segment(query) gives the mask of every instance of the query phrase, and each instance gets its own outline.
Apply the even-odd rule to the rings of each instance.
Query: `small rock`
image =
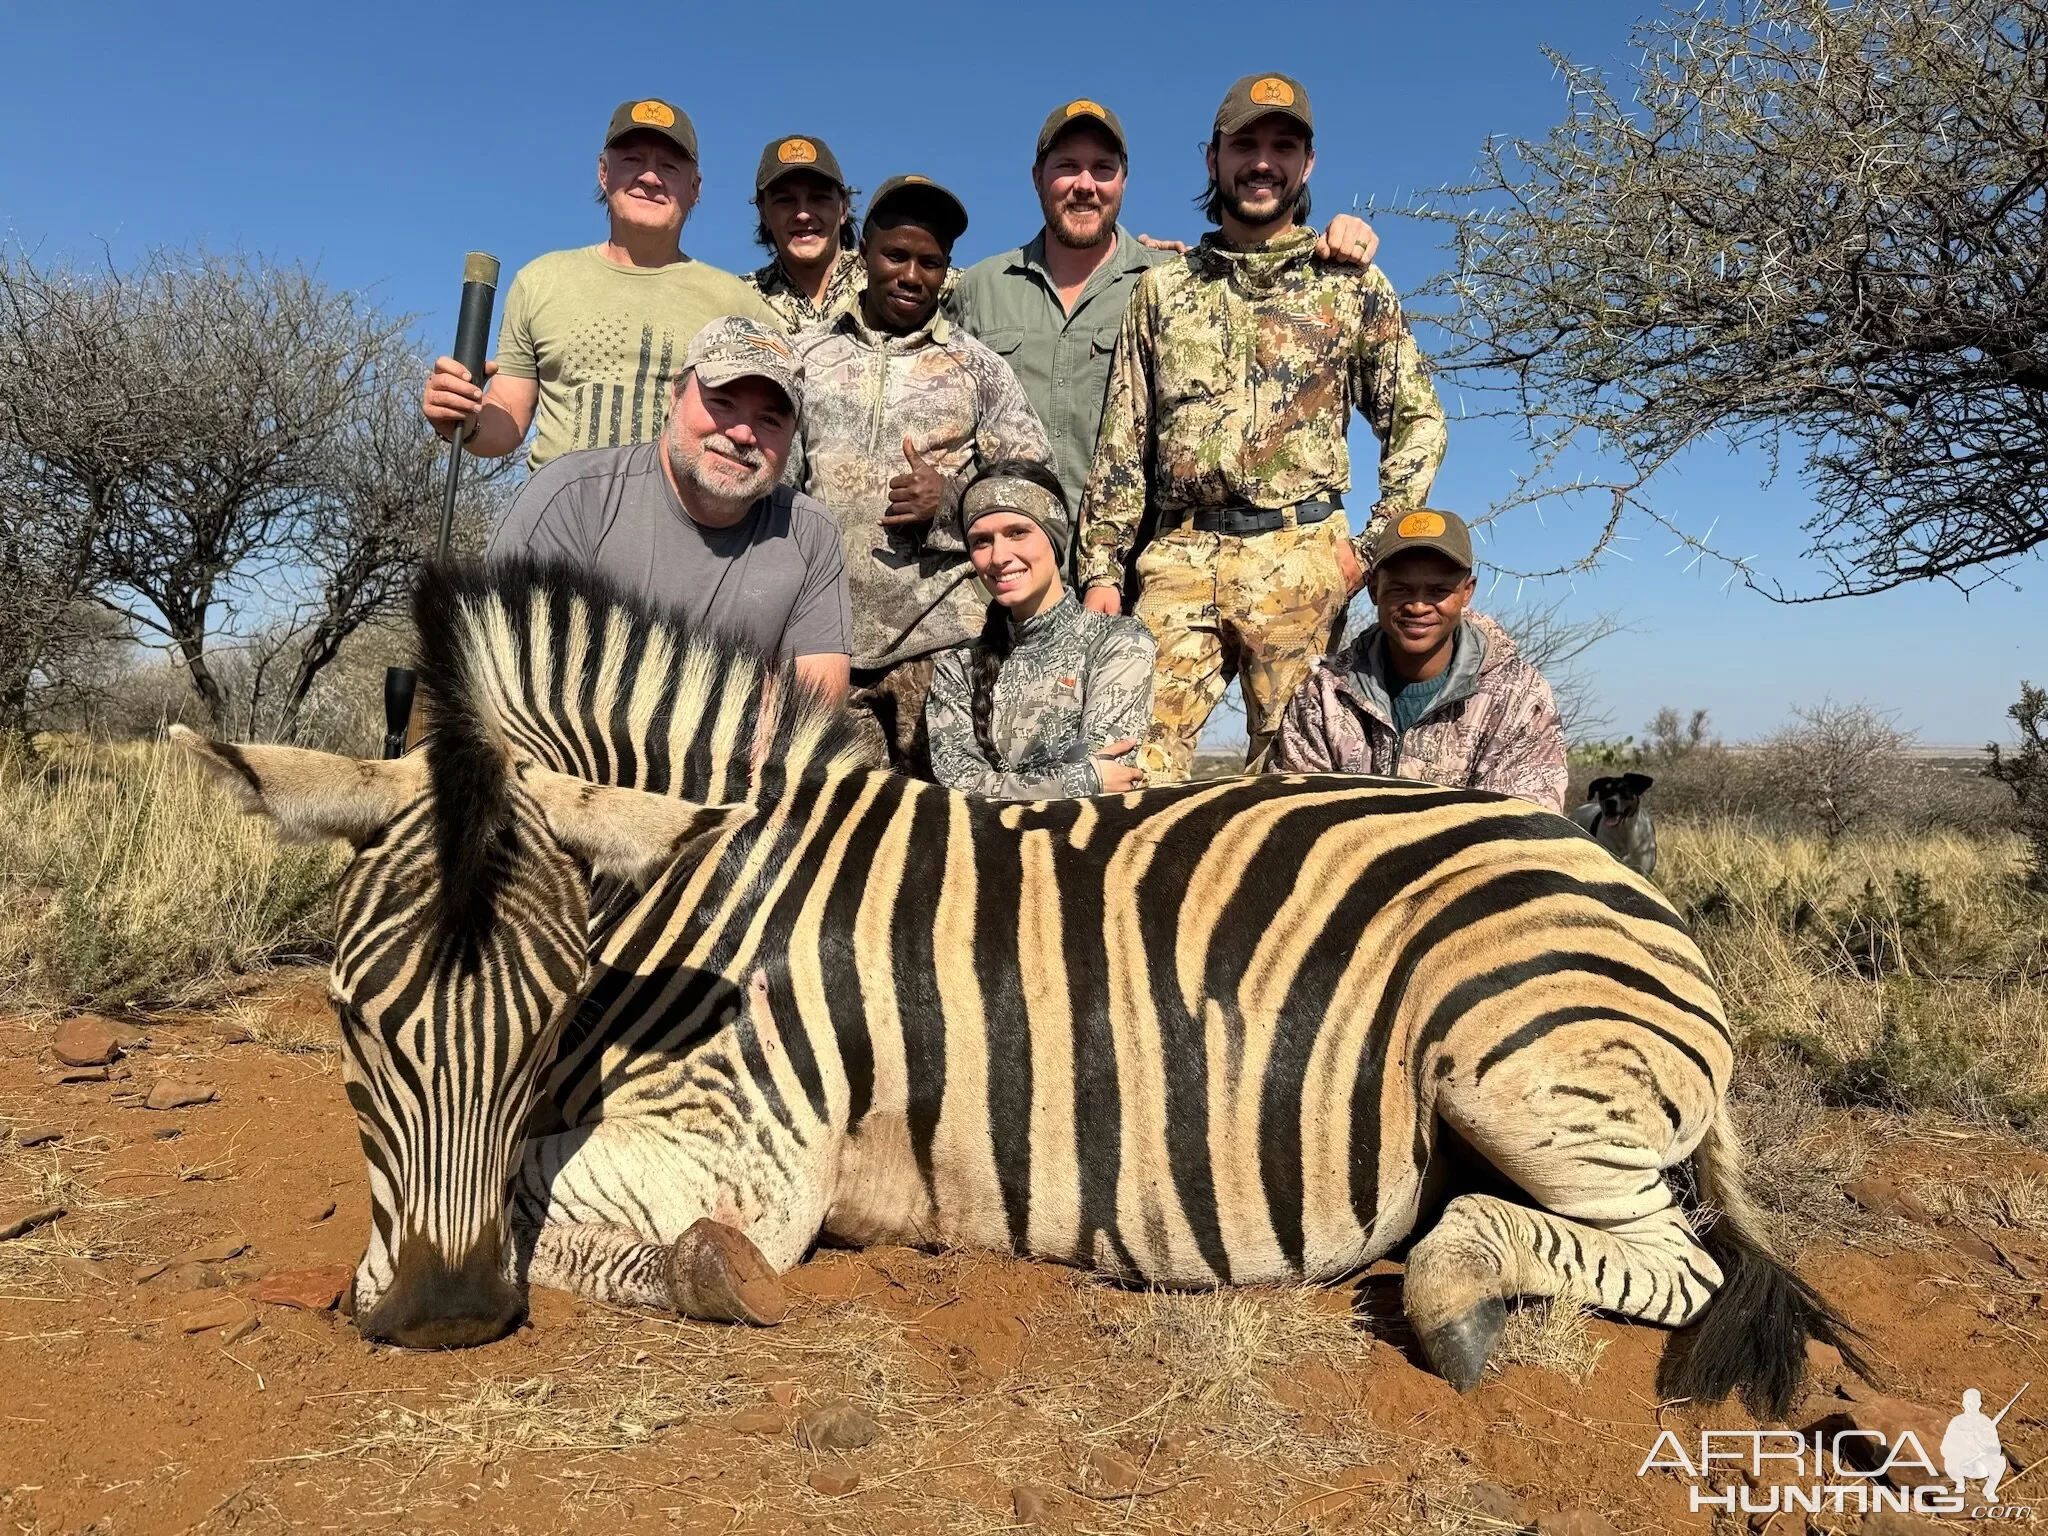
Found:
[[[31,1210],[0,1224],[0,1241],[18,1238],[40,1227],[56,1221],[67,1213],[62,1205],[49,1205]]]
[[[321,1199],[310,1203],[301,1211],[301,1219],[307,1224],[319,1224],[332,1216],[336,1209],[336,1202],[331,1199]]]
[[[101,1083],[110,1082],[110,1070],[104,1066],[95,1066],[68,1069],[57,1078],[58,1085]]]
[[[1889,1510],[1881,1510],[1865,1516],[1860,1529],[1863,1536],[1942,1536],[1948,1528],[1927,1520]]]
[[[1891,1179],[1875,1174],[1852,1181],[1843,1190],[1854,1203],[1873,1214],[1898,1218],[1919,1225],[1931,1227],[1937,1224],[1935,1214],[1915,1196],[1903,1190]]]
[[[261,1326],[258,1318],[252,1313],[228,1330],[224,1336],[224,1343],[232,1345],[253,1334]]]
[[[1023,1525],[1042,1524],[1057,1512],[1061,1502],[1059,1494],[1051,1489],[1030,1485],[1019,1485],[1012,1488],[1012,1505],[1016,1523]]]
[[[23,1148],[30,1148],[63,1140],[65,1133],[60,1127],[44,1125],[32,1127],[23,1127],[15,1132],[17,1145]]]
[[[740,1412],[729,1421],[728,1425],[735,1433],[764,1436],[773,1436],[781,1434],[788,1424],[784,1414],[769,1408],[757,1408]]]
[[[205,1104],[214,1101],[219,1091],[211,1085],[185,1082],[164,1078],[158,1080],[150,1089],[144,1102],[146,1108],[153,1110],[169,1110]]]
[[[154,1139],[165,1141],[175,1139],[182,1134],[182,1126],[165,1126],[156,1129],[153,1133]]]
[[[148,1050],[151,1044],[149,1035],[141,1027],[112,1020],[103,1020],[109,1031],[115,1038],[123,1051]]]
[[[1994,1269],[2003,1267],[2001,1255],[1995,1246],[1975,1230],[1965,1227],[1945,1229],[1945,1235],[1950,1243],[1956,1250],[1986,1266]]]
[[[1525,1526],[1529,1522],[1523,1502],[1499,1486],[1485,1482],[1476,1482],[1466,1489],[1463,1501],[1468,1508],[1490,1519],[1518,1528]]]
[[[800,1420],[795,1433],[799,1444],[814,1450],[850,1450],[865,1447],[881,1436],[882,1428],[877,1422],[847,1401],[840,1399],[826,1403]]]
[[[1598,1513],[1581,1508],[1563,1512],[1543,1514],[1536,1522],[1537,1536],[1620,1536],[1614,1526]]]
[[[1839,1350],[1821,1340],[1809,1339],[1805,1345],[1806,1369],[1810,1388],[1830,1389],[1844,1377],[1846,1366]]]
[[[1910,1447],[1904,1463],[1895,1459],[1904,1436],[1910,1431],[1929,1460],[1938,1462],[1940,1442],[1952,1413],[1866,1389],[1862,1384],[1851,1381],[1843,1384],[1851,1399],[1847,1415],[1856,1429],[1877,1432],[1892,1451],[1894,1463],[1885,1477],[1895,1485],[1906,1489],[1921,1482],[1942,1483],[1939,1473],[1930,1476],[1924,1468],[1911,1464]],[[1871,1449],[1883,1453],[1874,1444]]]
[[[256,1283],[247,1293],[252,1301],[313,1311],[325,1311],[335,1307],[349,1284],[352,1272],[344,1264],[273,1272]]]
[[[192,1263],[174,1263],[164,1267],[152,1283],[159,1284],[159,1288],[168,1291],[191,1291],[224,1288],[226,1281],[220,1270],[211,1265]]]
[[[105,1020],[89,1015],[67,1019],[57,1027],[51,1049],[61,1063],[73,1067],[103,1066],[113,1061],[120,1052],[120,1042]]]
[[[165,1272],[169,1266],[165,1261],[140,1265],[131,1276],[131,1283],[139,1286],[150,1282]]]
[[[797,1395],[796,1383],[786,1382],[775,1382],[769,1384],[766,1389],[769,1400],[777,1406],[787,1408],[794,1405]]]
[[[1091,1498],[1111,1498],[1130,1494],[1143,1486],[1144,1474],[1138,1465],[1118,1452],[1097,1448],[1088,1452],[1082,1463],[1076,1487],[1078,1491]]]
[[[248,1250],[249,1244],[244,1240],[236,1238],[222,1238],[198,1246],[179,1256],[175,1263],[212,1264],[225,1263],[239,1256]]]
[[[817,1492],[828,1497],[840,1497],[852,1492],[859,1486],[860,1476],[857,1471],[841,1463],[819,1467],[811,1473],[808,1480],[811,1487]]]
[[[105,1265],[98,1261],[76,1255],[59,1255],[55,1261],[57,1267],[73,1275],[111,1284],[112,1277]]]
[[[177,1325],[182,1333],[191,1334],[215,1328],[233,1326],[248,1314],[246,1308],[240,1300],[230,1295],[224,1295],[218,1299],[186,1313],[178,1318]]]
[[[235,1045],[253,1043],[255,1039],[253,1032],[246,1026],[238,1023],[229,1023],[216,1026],[214,1032],[217,1039],[222,1045]]]

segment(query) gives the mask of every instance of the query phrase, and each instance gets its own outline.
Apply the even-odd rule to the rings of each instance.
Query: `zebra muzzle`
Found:
[[[739,1322],[771,1327],[787,1319],[789,1302],[779,1277],[752,1241],[735,1229],[704,1217],[695,1222],[670,1248],[667,1279],[673,1306],[683,1315],[703,1320]]]

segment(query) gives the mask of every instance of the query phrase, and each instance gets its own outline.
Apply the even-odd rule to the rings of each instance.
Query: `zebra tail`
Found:
[[[1873,1373],[1856,1346],[1866,1340],[1857,1330],[1776,1255],[1744,1186],[1742,1154],[1724,1103],[1692,1157],[1697,1204],[1713,1216],[1700,1241],[1722,1270],[1723,1282],[1697,1321],[1682,1330],[1664,1357],[1658,1387],[1664,1398],[1687,1398],[1699,1403],[1720,1402],[1735,1391],[1759,1420],[1782,1420],[1792,1410],[1803,1381],[1808,1340],[1823,1341],[1839,1351],[1846,1366],[1868,1381]]]

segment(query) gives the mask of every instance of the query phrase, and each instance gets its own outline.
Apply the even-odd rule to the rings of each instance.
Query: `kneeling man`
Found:
[[[571,452],[550,462],[522,486],[488,550],[491,560],[523,555],[566,560],[609,577],[627,591],[677,610],[691,628],[732,633],[794,663],[797,677],[830,701],[846,695],[851,648],[850,602],[838,523],[817,501],[780,483],[802,411],[802,367],[785,337],[757,320],[731,316],[711,322],[691,342],[662,436],[645,444]]]
[[[1366,584],[1377,608],[1377,622],[1341,652],[1320,661],[1287,706],[1269,765],[1276,772],[1332,771],[1404,778],[1513,795],[1562,814],[1567,787],[1567,767],[1561,722],[1548,684],[1492,619],[1465,613],[1476,588],[1469,529],[1454,513],[1419,508],[1399,516],[1378,542]]]

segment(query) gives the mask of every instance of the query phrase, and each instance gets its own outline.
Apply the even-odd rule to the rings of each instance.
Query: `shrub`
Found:
[[[2028,843],[2027,884],[2036,891],[2048,892],[2048,691],[2023,681],[2019,699],[2006,711],[2018,730],[2019,742],[2008,757],[1998,743],[1987,744],[1988,761],[1983,771],[1985,776],[2009,788],[2015,800],[2017,828]]]
[[[105,1009],[198,1003],[219,996],[233,977],[282,960],[316,957],[326,951],[332,884],[342,861],[334,848],[282,846],[266,823],[243,816],[175,750],[159,744],[98,746],[66,738],[43,738],[0,759],[0,966],[0,1005],[31,1010],[89,1006]]]

